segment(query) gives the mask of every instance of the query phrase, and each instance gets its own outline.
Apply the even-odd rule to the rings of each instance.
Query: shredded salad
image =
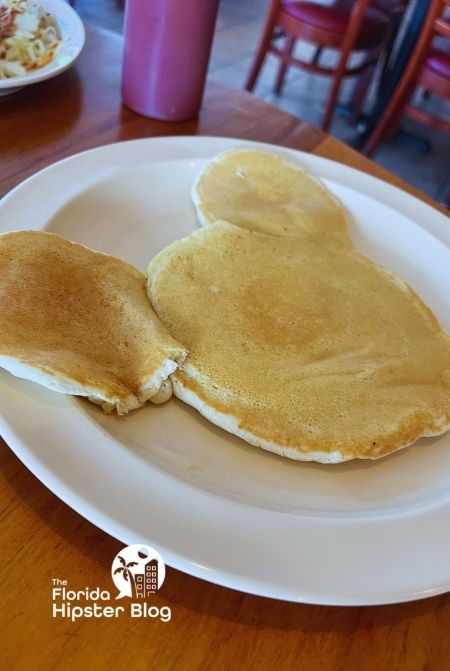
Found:
[[[47,65],[53,58],[56,50],[61,41],[59,27],[54,17],[34,0],[0,0],[0,80],[24,75],[29,72]]]

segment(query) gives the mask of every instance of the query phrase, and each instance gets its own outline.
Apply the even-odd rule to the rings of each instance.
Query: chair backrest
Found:
[[[426,57],[431,44],[435,36],[439,35],[443,37],[450,38],[450,24],[448,19],[445,15],[447,10],[450,6],[450,0],[431,0],[430,8],[411,60],[411,67],[418,67]]]
[[[450,125],[445,121],[431,115],[420,109],[407,104],[417,84],[418,76],[422,74],[421,82],[425,88],[431,84],[428,74],[428,84],[424,83],[424,75],[426,71],[423,67],[428,56],[434,38],[438,35],[445,38],[450,38],[450,24],[446,14],[450,6],[450,0],[430,0],[429,8],[420,34],[413,52],[402,77],[394,94],[362,149],[364,154],[371,155],[379,145],[380,141],[396,127],[405,109],[409,115],[421,122],[429,125],[438,130],[450,133]],[[436,76],[432,80],[436,85]]]
[[[433,24],[433,31],[438,34],[446,38],[450,38],[450,21],[448,15],[446,11],[450,6],[450,0],[441,0],[441,6],[438,10]]]

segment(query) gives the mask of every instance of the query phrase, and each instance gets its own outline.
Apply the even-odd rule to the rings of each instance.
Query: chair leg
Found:
[[[391,134],[398,124],[400,120],[406,105],[410,99],[416,87],[417,74],[421,66],[424,55],[429,47],[432,36],[433,25],[440,7],[439,2],[429,4],[430,6],[415,46],[404,71],[401,77],[397,83],[397,87],[381,115],[375,127],[362,148],[362,153],[369,156],[375,151],[382,140]]]
[[[322,130],[327,131],[330,125],[341,84],[347,68],[347,62],[360,29],[370,0],[360,0],[353,8],[347,33],[342,44],[339,60],[328,97],[324,114],[321,125]]]
[[[262,38],[255,56],[246,81],[244,85],[245,90],[252,91],[254,87],[272,40],[277,17],[279,10],[279,0],[272,0],[264,28]]]
[[[320,57],[322,53],[323,48],[321,46],[317,46],[311,62],[312,65],[317,65]]]
[[[274,89],[274,94],[279,95],[280,94],[284,81],[288,65],[285,60],[281,60],[280,63]],[[291,56],[295,45],[295,37],[286,37],[286,43],[283,52],[284,56],[287,58]]]
[[[356,126],[358,122],[360,111],[363,105],[375,70],[375,66],[367,68],[357,79],[353,93],[350,102],[351,115],[349,121],[352,126]]]
[[[372,133],[360,151],[366,156],[371,156],[376,150],[383,140],[388,140],[393,136],[399,125],[403,114],[404,105],[406,104],[406,100],[396,102],[395,106],[391,105],[386,109]]]

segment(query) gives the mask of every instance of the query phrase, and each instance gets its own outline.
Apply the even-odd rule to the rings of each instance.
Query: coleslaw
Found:
[[[27,74],[29,72],[45,66],[53,59],[55,52],[61,41],[61,34],[55,18],[46,10],[34,0],[0,0],[0,79],[6,79]]]

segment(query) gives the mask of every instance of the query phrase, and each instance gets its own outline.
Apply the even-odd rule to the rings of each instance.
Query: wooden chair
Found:
[[[426,91],[448,100],[450,99],[450,54],[433,45],[434,38],[438,35],[445,38],[450,38],[450,22],[445,17],[445,11],[450,5],[450,0],[431,0],[427,17],[413,53],[396,91],[362,150],[364,154],[371,155],[376,149],[382,140],[390,136],[396,129],[402,116],[406,115],[437,130],[450,133],[450,123],[443,119],[438,118],[411,104],[410,99],[416,87],[420,86]]]
[[[393,9],[405,4],[395,0],[345,0],[334,0],[331,4],[325,5],[318,2],[292,2],[284,0],[270,0],[270,6],[262,37],[245,85],[246,90],[252,91],[266,56],[270,52],[281,60],[274,91],[280,93],[288,66],[296,66],[314,73],[333,77],[332,84],[321,126],[325,131],[329,127],[340,86],[343,78],[348,76],[363,75],[364,79],[354,102],[361,105],[370,82],[370,77],[389,38],[389,16]],[[297,39],[304,39],[317,45],[315,54],[310,63],[293,57],[293,50]],[[320,65],[319,61],[323,48],[339,49],[340,54],[337,66],[333,68]],[[365,54],[363,62],[357,66],[351,68],[346,65],[352,51],[361,51]],[[284,48],[279,48],[273,44],[273,36],[281,30],[285,36]]]

